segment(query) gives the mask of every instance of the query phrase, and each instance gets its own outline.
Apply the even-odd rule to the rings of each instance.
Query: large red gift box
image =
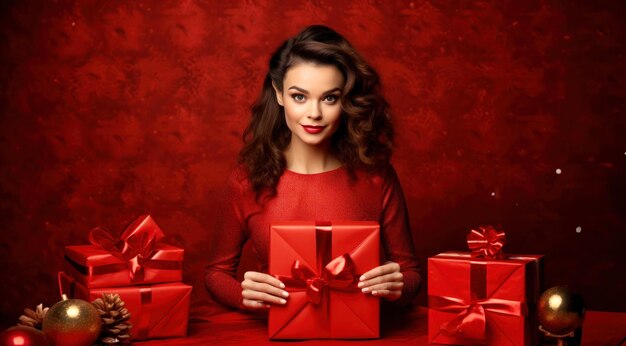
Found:
[[[130,320],[132,324],[131,335],[132,340],[152,339],[178,337],[185,337],[187,332],[190,299],[192,287],[178,282],[140,286],[101,288],[87,288],[63,272],[59,272],[59,282],[61,293],[66,294],[71,298],[77,298],[91,302],[106,293],[110,294],[115,293],[120,295],[131,315]]]
[[[119,239],[112,236],[102,228],[95,228],[90,234],[90,240],[93,245],[66,246],[64,270],[84,286],[92,288],[99,287],[111,287],[182,281],[182,263],[185,251],[181,248],[159,242],[165,236],[160,228],[148,214],[139,217],[127,227]]]
[[[318,339],[331,338],[336,339],[379,338],[379,298],[361,292],[357,285],[360,275],[380,265],[380,240],[378,223],[366,221],[345,222],[284,222],[271,224],[270,232],[269,273],[282,281],[290,294],[285,305],[273,305],[269,312],[268,331],[270,339]]]
[[[542,291],[543,279],[543,255],[501,255],[500,250],[504,242],[504,232],[498,233],[493,228],[485,229],[481,227],[483,234],[473,229],[467,241],[474,252],[447,252],[428,258],[429,334],[429,342],[439,344],[474,345],[478,344],[497,345],[535,345],[538,337],[538,328],[536,316],[536,303]]]

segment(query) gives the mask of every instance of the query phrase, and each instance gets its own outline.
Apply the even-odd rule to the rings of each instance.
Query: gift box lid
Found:
[[[503,259],[472,258],[470,252],[445,252],[428,258],[428,289],[430,295],[436,290],[438,295],[449,296],[455,296],[470,299],[471,267],[477,265],[485,265],[484,279],[486,283],[486,296],[494,298],[523,301],[536,301],[542,289],[543,281],[543,255],[525,255],[515,254],[505,255]]]
[[[74,261],[81,265],[88,266],[100,266],[112,264],[125,263],[123,259],[115,256],[101,247],[93,245],[74,245],[65,247],[65,255]],[[158,244],[155,249],[152,256],[150,256],[150,260],[169,261],[182,261],[184,256],[184,249],[182,248],[167,244]]]

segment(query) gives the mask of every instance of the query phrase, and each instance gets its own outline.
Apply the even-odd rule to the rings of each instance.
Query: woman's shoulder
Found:
[[[233,192],[242,193],[250,189],[250,183],[248,177],[248,171],[247,167],[243,164],[238,164],[232,169],[228,179],[227,184],[227,188]]]
[[[360,180],[363,179],[377,185],[385,185],[396,182],[398,179],[397,174],[392,164],[390,163],[385,166],[381,167],[374,171],[367,171],[363,169],[356,169],[355,172],[356,177]]]
[[[227,187],[231,195],[236,198],[257,203],[268,198],[269,191],[263,190],[259,195],[255,192],[249,177],[250,175],[248,167],[244,164],[237,164],[232,170],[229,177]]]
[[[234,181],[240,181],[247,180],[248,178],[248,170],[245,164],[239,163],[232,168],[229,178],[229,180]]]

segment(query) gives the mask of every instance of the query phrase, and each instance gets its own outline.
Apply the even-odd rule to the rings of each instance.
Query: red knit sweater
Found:
[[[242,301],[241,284],[235,277],[244,242],[250,240],[261,266],[263,272],[267,272],[269,236],[269,224],[278,221],[309,220],[313,221],[354,220],[379,221],[381,228],[381,240],[386,260],[399,263],[404,277],[404,285],[402,297],[395,302],[401,304],[410,302],[419,291],[421,280],[418,265],[415,256],[405,200],[395,171],[392,169],[384,176],[379,175],[369,176],[362,172],[357,172],[355,181],[351,179],[346,168],[342,167],[331,171],[315,174],[301,174],[285,170],[278,183],[276,196],[262,205],[255,202],[255,196],[242,168],[234,169],[229,180],[228,187],[227,204],[210,254],[211,258],[206,269],[205,283],[208,290],[219,302],[234,307],[239,307]]]

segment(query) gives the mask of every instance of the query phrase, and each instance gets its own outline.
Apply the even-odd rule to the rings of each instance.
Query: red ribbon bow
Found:
[[[522,316],[526,315],[525,306],[522,302],[497,299],[488,299],[473,301],[469,303],[460,299],[452,297],[436,296],[430,296],[429,306],[440,311],[457,313],[456,317],[450,321],[440,326],[441,330],[447,334],[454,337],[460,337],[469,340],[484,342],[486,339],[486,313],[493,313],[516,316]]]
[[[143,270],[145,263],[151,259],[156,252],[155,248],[157,244],[165,235],[148,214],[139,217],[129,225],[118,239],[112,235],[109,231],[102,227],[98,227],[92,230],[89,235],[89,240],[91,244],[102,247],[113,255],[127,262],[129,269],[129,275],[132,280],[140,280],[143,276]]]
[[[493,226],[488,225],[486,226],[480,226],[478,230],[472,229],[467,237],[467,241],[468,247],[472,250],[471,257],[476,258],[499,259],[503,257],[502,248],[505,244],[505,231],[497,231]]]
[[[349,254],[344,254],[330,261],[323,269],[321,275],[318,276],[312,269],[298,260],[294,260],[291,270],[292,277],[278,276],[276,277],[286,285],[296,288],[306,288],[308,301],[317,305],[321,303],[326,291],[329,289],[345,291],[355,291],[359,289],[356,286],[358,280],[358,276],[355,270],[355,266]]]

